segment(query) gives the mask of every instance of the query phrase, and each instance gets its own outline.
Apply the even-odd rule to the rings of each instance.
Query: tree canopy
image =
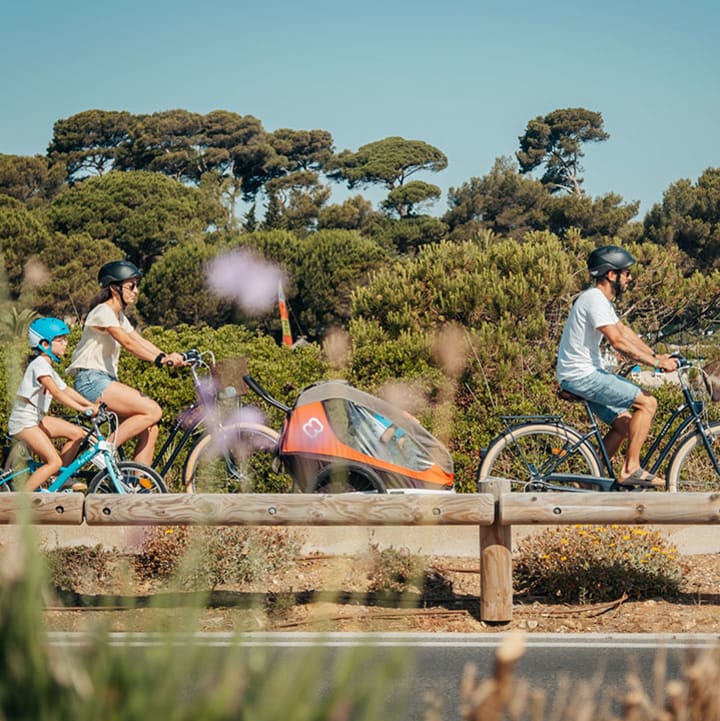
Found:
[[[404,184],[408,177],[420,171],[438,172],[446,168],[448,163],[447,157],[438,149],[420,140],[407,140],[401,137],[393,136],[364,145],[354,153],[348,150],[341,152],[330,167],[330,177],[347,181],[349,188],[375,183],[382,184],[389,190]]]
[[[131,260],[145,270],[168,249],[222,222],[225,216],[223,209],[206,195],[194,188],[184,186],[158,173],[132,171],[128,172],[114,172],[86,179],[55,199],[49,210],[49,218],[53,229],[66,235],[85,232],[92,238],[110,240]]]
[[[583,179],[580,174],[583,170],[580,160],[584,155],[583,147],[585,143],[606,141],[610,136],[604,129],[602,114],[582,108],[557,109],[544,116],[539,116],[528,122],[525,133],[519,137],[520,151],[516,154],[522,173],[529,173],[542,165],[545,169],[541,181],[552,192],[564,191],[581,196]]]

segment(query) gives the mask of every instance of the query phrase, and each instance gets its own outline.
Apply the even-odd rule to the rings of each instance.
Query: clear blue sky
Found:
[[[110,3],[105,0],[27,0],[5,3],[0,21],[0,154],[45,154],[55,121],[91,108],[147,113],[176,108],[205,113],[217,108],[258,117],[266,128],[325,129],[332,133],[337,150],[350,149],[395,134],[437,145],[449,158],[448,170],[416,177],[441,186],[444,198],[433,209],[440,214],[446,207],[445,190],[488,172],[497,156],[514,154],[528,120],[559,108],[582,107],[602,113],[610,140],[589,147],[584,162],[587,193],[594,196],[617,191],[626,201],[641,200],[641,217],[672,183],[684,177],[695,181],[705,168],[720,166],[720,3],[716,0],[607,0],[603,2],[515,0],[364,0],[358,3],[341,0],[130,0]]]

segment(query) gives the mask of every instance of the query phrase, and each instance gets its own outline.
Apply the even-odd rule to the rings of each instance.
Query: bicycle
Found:
[[[512,491],[617,491],[634,489],[619,484],[602,440],[602,434],[596,417],[585,400],[561,393],[560,398],[583,402],[589,421],[588,431],[582,431],[567,424],[561,415],[513,416],[500,416],[506,430],[494,439],[483,453],[477,476],[479,486],[493,477],[510,479]],[[679,363],[677,374],[684,402],[673,410],[655,439],[642,458],[641,465],[655,475],[667,459],[666,491],[716,491],[720,480],[720,459],[715,449],[720,445],[720,421],[709,421],[707,388],[703,378],[703,370],[675,353]]]
[[[151,462],[151,468],[165,479],[187,449],[179,480],[183,490],[190,493],[245,492],[256,490],[257,484],[256,478],[262,475],[264,487],[280,492],[289,489],[289,479],[272,471],[269,455],[264,457],[265,449],[269,452],[277,445],[280,433],[262,424],[248,419],[239,401],[243,383],[242,374],[247,370],[244,359],[227,359],[217,363],[213,352],[190,349],[182,354],[193,381],[195,400],[179,413],[173,426]]]
[[[154,470],[134,461],[119,460],[116,454],[114,444],[105,437],[100,427],[106,423],[117,426],[117,417],[101,404],[98,414],[91,419],[78,454],[70,464],[61,468],[57,476],[50,481],[47,488],[37,489],[42,492],[69,492],[73,490],[71,485],[78,482],[78,479],[89,478],[87,485],[87,493],[166,493],[167,489],[163,480]],[[30,456],[24,444],[15,444],[6,459],[5,467],[0,475],[0,492],[13,492],[15,480],[26,475],[29,477],[42,464]],[[87,465],[95,465],[96,469],[84,470]]]

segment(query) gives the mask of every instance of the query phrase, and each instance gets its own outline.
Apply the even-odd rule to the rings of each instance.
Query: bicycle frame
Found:
[[[153,459],[151,467],[164,477],[175,463],[188,442],[196,436],[202,434],[201,426],[210,416],[209,405],[203,397],[204,393],[203,384],[198,368],[204,368],[209,371],[215,366],[215,358],[212,351],[199,352],[194,349],[184,354],[192,377],[197,399],[180,413],[172,429]]]
[[[113,414],[104,410],[93,421],[92,427],[87,430],[86,440],[92,436],[96,439],[91,446],[81,453],[67,466],[62,466],[57,476],[49,485],[47,489],[37,489],[43,492],[54,492],[71,491],[63,486],[87,464],[93,462],[101,468],[106,468],[115,488],[116,493],[126,493],[116,461],[115,448],[113,443],[105,439],[100,431],[99,424],[110,418]],[[0,485],[6,484],[13,480],[26,474],[30,475],[43,464],[29,457],[25,466],[0,478]]]

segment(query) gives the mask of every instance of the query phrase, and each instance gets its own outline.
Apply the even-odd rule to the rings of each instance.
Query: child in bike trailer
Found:
[[[33,491],[39,488],[64,466],[73,460],[85,435],[83,428],[67,421],[47,414],[53,399],[75,411],[97,413],[97,404],[91,403],[63,381],[53,367],[65,353],[70,329],[61,319],[46,316],[32,322],[28,331],[28,342],[33,351],[18,389],[8,423],[8,432],[13,439],[23,443],[45,463],[30,475],[25,487],[25,491]],[[59,453],[52,441],[57,438],[67,438]]]

